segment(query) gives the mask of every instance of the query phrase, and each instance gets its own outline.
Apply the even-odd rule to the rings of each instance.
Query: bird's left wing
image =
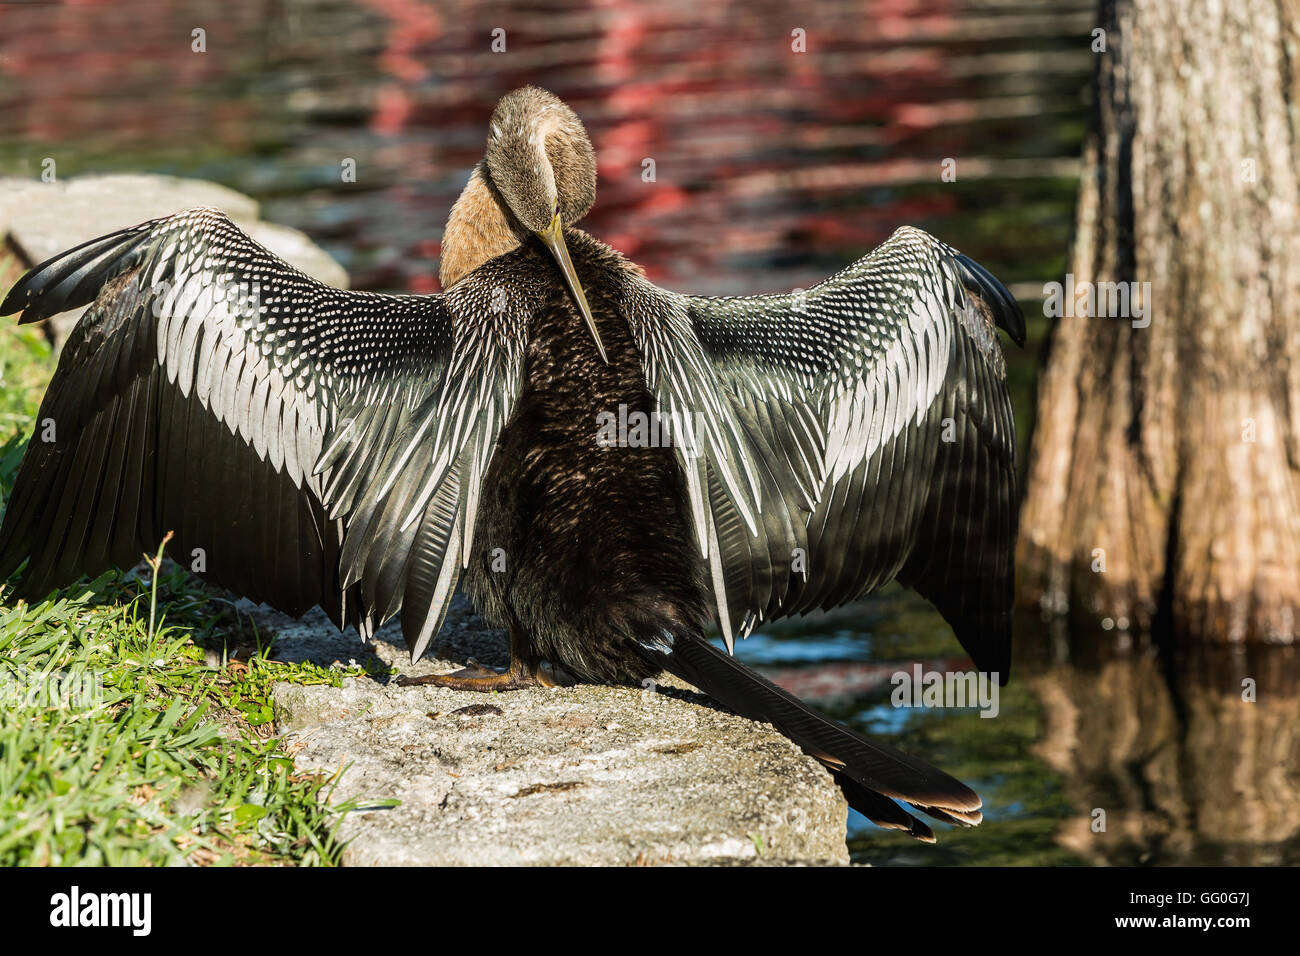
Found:
[[[685,475],[700,553],[709,560],[721,631],[729,644],[764,620],[841,605],[896,578],[936,603],[980,668],[1007,675],[1016,511],[1015,432],[997,326],[1023,342],[1023,316],[1003,286],[980,266],[922,231],[905,227],[865,258],[807,292],[746,298],[704,298],[669,293],[635,277],[625,291],[625,313],[641,351],[649,387],[667,421]]]
[[[401,296],[337,290],[296,271],[252,240],[217,209],[200,208],[141,224],[84,244],[35,267],[7,294],[0,315],[20,310],[26,323],[92,302],[65,346],[8,501],[0,534],[0,580],[27,562],[20,588],[31,597],[113,565],[131,566],[169,530],[177,535],[170,550],[181,563],[228,587],[296,614],[320,603],[341,626],[353,622],[364,635],[401,608],[407,642],[421,651],[438,627],[469,549],[481,481],[492,449],[520,388],[528,290],[517,283],[462,283],[442,296]],[[488,303],[483,289],[520,300]]]

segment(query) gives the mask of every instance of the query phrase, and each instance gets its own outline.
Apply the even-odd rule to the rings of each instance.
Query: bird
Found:
[[[960,826],[982,821],[981,797],[946,772],[824,717],[735,658],[735,642],[766,622],[847,604],[895,579],[935,604],[978,669],[1007,680],[1017,499],[1014,422],[998,328],[1023,346],[1024,317],[1006,288],[981,265],[920,229],[905,225],[865,256],[809,290],[741,297],[703,297],[662,289],[620,253],[577,227],[596,200],[596,154],[580,118],[554,94],[529,85],[501,97],[489,121],[485,151],[447,217],[439,269],[442,292],[417,295],[335,290],[268,253],[215,208],[193,208],[93,239],[34,267],[11,288],[0,309],[26,323],[89,304],[62,350],[0,523],[0,581],[16,578],[10,594],[35,600],[86,575],[133,565],[171,532],[168,553],[213,583],[298,616],[317,606],[365,640],[395,616],[414,661],[429,648],[460,585],[487,623],[509,633],[510,665],[502,672],[477,666],[401,682],[502,692],[552,684],[556,667],[580,682],[639,683],[668,671],[739,715],[771,724],[827,768],[851,805],[877,824],[932,842],[935,833],[917,814]]]

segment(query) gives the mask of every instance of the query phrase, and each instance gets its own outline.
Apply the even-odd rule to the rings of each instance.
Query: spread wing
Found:
[[[918,229],[902,228],[864,259],[806,292],[746,298],[711,298],[676,295],[637,279],[628,290],[627,314],[642,351],[649,387],[677,435],[677,453],[685,472],[698,544],[711,569],[720,627],[729,645],[764,620],[845,604],[893,579],[914,587],[938,607],[981,669],[1008,674],[1017,510],[1014,423],[996,325],[1023,343],[1023,316],[1003,286],[976,263]]]
[[[352,622],[364,635],[401,608],[407,642],[421,652],[439,626],[469,549],[479,488],[492,449],[521,384],[527,290],[496,282],[497,294],[515,297],[490,309],[473,281],[444,295],[402,296],[335,290],[301,273],[256,244],[218,210],[199,208],[95,239],[35,267],[8,293],[0,315],[22,310],[21,322],[32,322],[93,301],[65,346],[7,504],[0,533],[0,580],[27,562],[19,590],[30,597],[111,566],[132,566],[173,530],[169,552],[178,562],[235,591],[299,615],[319,603],[341,627]]]

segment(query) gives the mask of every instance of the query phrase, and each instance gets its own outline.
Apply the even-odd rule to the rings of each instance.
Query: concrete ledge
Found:
[[[334,800],[397,798],[400,807],[351,813],[342,826],[347,865],[538,865],[845,864],[846,803],[825,769],[769,727],[728,714],[683,684],[668,681],[650,688],[585,686],[482,695],[424,687],[405,688],[367,677],[346,679],[341,689],[280,684],[273,692],[277,719],[299,771],[346,769]],[[260,629],[277,635],[276,658],[327,662],[372,656],[412,673],[452,671],[471,655],[488,664],[505,661],[505,636],[484,626],[458,596],[434,658],[410,667],[395,629],[382,630],[368,652],[352,634],[340,635],[317,617],[300,623],[260,609],[252,613]]]
[[[442,689],[382,687],[367,679],[349,679],[343,689],[281,685],[274,691],[279,728],[289,731],[289,748],[299,769],[333,769],[349,765],[336,794],[338,799],[396,797],[399,808],[352,813],[343,826],[348,865],[687,864],[760,861],[845,862],[844,804],[826,774],[777,733],[699,705],[690,694],[601,687],[524,691],[475,699]]]
[[[86,175],[52,183],[15,177],[0,177],[0,247],[7,247],[18,257],[24,270],[58,253],[96,237],[151,219],[203,204],[221,209],[254,239],[297,268],[330,285],[345,289],[349,282],[344,269],[300,231],[259,220],[259,205],[254,199],[215,183],[171,176],[147,174]],[[84,309],[51,318],[50,323],[56,342],[62,343]]]

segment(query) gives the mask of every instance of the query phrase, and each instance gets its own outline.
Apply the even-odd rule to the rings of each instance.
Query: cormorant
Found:
[[[728,298],[688,296],[658,288],[620,254],[575,227],[595,201],[595,154],[579,118],[555,96],[530,86],[504,96],[492,114],[486,152],[450,213],[443,243],[440,295],[392,295],[331,289],[277,259],[213,208],[194,208],[92,240],[36,266],[11,289],[0,310],[28,323],[93,302],[68,340],[38,414],[53,430],[28,444],[0,529],[0,580],[25,567],[16,593],[32,598],[110,566],[129,567],[173,530],[171,550],[186,566],[201,548],[208,580],[296,615],[320,604],[340,627],[354,625],[363,638],[396,613],[414,660],[430,645],[461,575],[481,616],[510,633],[511,665],[503,675],[471,669],[421,682],[490,691],[535,685],[542,658],[589,682],[637,681],[667,669],[742,715],[771,723],[829,768],[853,806],[878,823],[933,840],[931,830],[894,801],[950,823],[979,823],[980,798],[948,774],[825,719],[730,656],[734,639],[775,618],[843,605],[896,578],[934,602],[980,669],[1007,677],[1016,515],[1015,435],[997,326],[1023,344],[1023,316],[1005,288],[978,264],[920,230],[904,227],[864,258],[804,293]],[[715,618],[728,651],[705,638]]]

